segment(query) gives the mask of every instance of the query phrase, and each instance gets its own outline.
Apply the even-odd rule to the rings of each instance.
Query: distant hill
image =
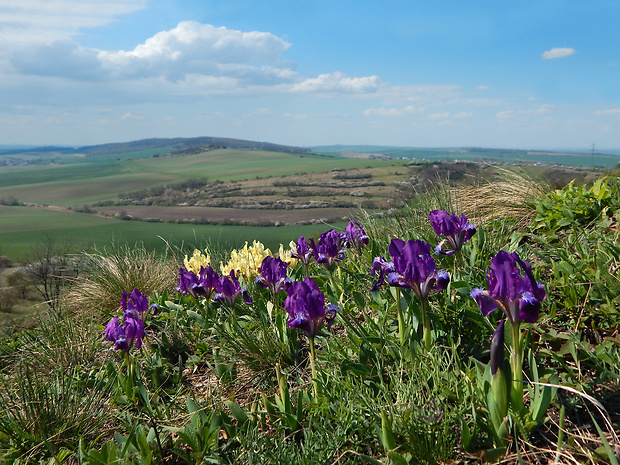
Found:
[[[188,149],[204,147],[215,148],[248,149],[263,150],[279,152],[302,153],[307,153],[311,152],[307,149],[264,142],[244,140],[228,138],[210,137],[199,137],[195,138],[156,138],[140,140],[122,143],[114,143],[92,146],[85,146],[78,149],[81,153],[90,156],[125,153],[135,151],[163,148],[170,148],[174,151],[183,151]]]
[[[250,149],[294,153],[310,153],[309,149],[263,142],[229,138],[211,137],[198,137],[196,138],[153,138],[126,142],[77,147],[62,147],[54,146],[32,147],[19,147],[0,149],[0,155],[10,155],[27,153],[34,154],[57,153],[66,154],[84,154],[88,156],[107,155],[154,149],[168,148],[175,152],[189,149],[206,147],[213,148]]]

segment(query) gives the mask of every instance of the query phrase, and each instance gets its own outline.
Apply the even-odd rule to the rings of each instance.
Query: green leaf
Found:
[[[600,427],[597,422],[593,416],[591,416],[594,424],[598,432],[605,451],[609,460],[612,465],[619,465],[615,454]]]
[[[404,456],[393,450],[391,450],[387,452],[388,459],[389,458],[393,464],[398,465],[409,465],[409,463],[405,458]]]
[[[388,452],[396,448],[396,440],[393,434],[392,429],[392,418],[388,415],[386,411],[382,409],[381,412],[381,438],[382,444],[387,453]]]
[[[248,416],[243,408],[239,406],[234,402],[229,400],[227,400],[224,402],[229,409],[230,409],[232,414],[237,421],[240,427],[248,421]]]

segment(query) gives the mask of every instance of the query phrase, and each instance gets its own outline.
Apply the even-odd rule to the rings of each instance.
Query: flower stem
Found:
[[[318,386],[318,382],[316,370],[316,354],[314,336],[309,336],[310,356],[311,376],[312,374],[313,387],[314,397],[317,397],[319,391]]]
[[[511,323],[512,331],[512,340],[511,367],[513,382],[511,396],[512,403],[515,411],[521,411],[523,408],[523,375],[522,366],[523,362],[522,357],[521,338],[520,323],[514,322],[516,323]]]
[[[427,307],[427,303],[426,299],[421,299],[421,304],[420,306],[422,315],[423,323],[423,338],[426,351],[430,351],[431,347],[431,331],[430,320],[428,316]]]
[[[135,378],[134,363],[130,356],[128,350],[125,354],[125,362],[127,369],[127,375],[125,385],[125,393],[128,399],[131,399],[133,395],[134,379]]]
[[[399,334],[399,338],[402,347],[405,343],[406,333],[406,328],[405,324],[404,317],[401,305],[401,293],[400,288],[396,288],[397,313],[398,320]]]

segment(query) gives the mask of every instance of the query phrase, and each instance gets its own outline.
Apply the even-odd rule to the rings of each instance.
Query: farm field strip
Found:
[[[49,205],[53,204],[67,207],[77,205],[89,204],[118,198],[118,193],[133,190],[142,189],[172,182],[177,178],[166,176],[157,176],[145,173],[119,173],[111,176],[79,180],[58,181],[0,188],[0,198],[11,195],[21,202]]]
[[[258,223],[262,221],[288,223],[306,223],[314,220],[338,218],[343,221],[355,212],[357,208],[326,208],[288,209],[250,209],[211,207],[158,206],[118,206],[113,207],[97,207],[97,212],[112,216],[121,212],[132,217],[147,218],[156,218],[166,221],[174,221],[195,220],[199,222],[211,221],[220,223],[228,220],[253,223]]]
[[[163,250],[167,247],[166,242],[179,246],[183,244],[197,246],[216,243],[230,248],[242,246],[245,241],[259,240],[269,247],[277,249],[280,243],[287,245],[302,235],[312,237],[332,227],[344,227],[344,223],[271,227],[236,226],[136,222],[102,218],[92,215],[68,212],[47,210],[42,208],[0,206],[0,255],[5,255],[14,261],[26,261],[33,246],[41,242],[44,238],[49,237],[57,242],[68,241],[76,253],[94,246],[100,249],[111,245],[143,243],[148,249]]]

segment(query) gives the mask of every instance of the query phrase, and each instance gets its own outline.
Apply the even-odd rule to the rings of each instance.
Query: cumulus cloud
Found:
[[[350,77],[343,73],[337,71],[332,73],[322,74],[316,77],[305,79],[295,84],[291,88],[291,92],[336,92],[363,93],[376,91],[379,88],[380,80],[378,76],[359,77]]]
[[[231,83],[231,78],[236,86],[242,83],[263,84],[296,80],[297,74],[285,63],[280,63],[280,56],[292,45],[270,33],[257,31],[243,32],[187,20],[171,30],[159,32],[131,50],[108,51],[82,47],[72,40],[55,41],[49,44],[24,47],[12,55],[11,60],[14,69],[22,74],[42,76],[55,76],[76,79],[88,78],[106,80],[159,78],[173,82],[190,80],[191,75],[195,83],[201,80],[206,84],[217,81],[218,87]]]
[[[272,63],[277,61],[283,52],[292,45],[271,33],[256,31],[244,32],[185,20],[169,31],[161,31],[130,51],[101,51],[98,55],[103,67],[113,75],[122,76],[140,76],[165,73],[175,75],[190,73],[211,74],[242,74],[257,69],[249,63]],[[288,72],[271,67],[266,70],[276,75]]]
[[[542,59],[549,59],[564,58],[572,55],[576,53],[576,49],[570,48],[557,47],[546,51],[542,52]]]
[[[369,108],[363,111],[363,116],[370,116],[393,117],[398,117],[413,113],[420,110],[414,106],[410,105],[403,108],[397,108],[393,107],[389,108],[384,107],[374,108]]]
[[[72,40],[58,40],[47,44],[25,46],[11,56],[12,69],[20,74],[47,77],[51,76],[77,80],[166,82],[175,85],[180,90],[215,93],[238,92],[258,86],[270,86],[281,91],[296,92],[334,92],[354,94],[376,92],[380,85],[378,76],[352,77],[340,72],[321,74],[315,77],[301,77],[282,56],[292,46],[289,42],[268,32],[252,31],[246,32],[185,20],[172,29],[159,32],[131,50],[100,50],[84,47]]]

